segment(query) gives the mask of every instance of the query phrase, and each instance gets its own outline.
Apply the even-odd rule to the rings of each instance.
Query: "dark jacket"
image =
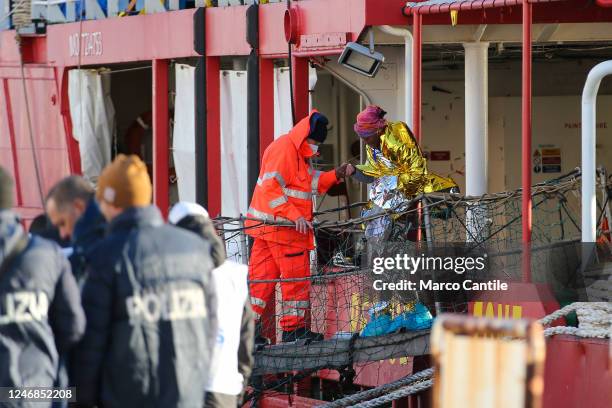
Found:
[[[0,386],[6,387],[15,386],[53,386],[58,367],[58,353],[65,353],[80,339],[85,330],[85,318],[81,305],[79,291],[68,262],[56,244],[43,238],[33,236],[26,241],[27,236],[14,213],[4,209],[0,214],[0,261],[2,273],[0,277]],[[27,244],[22,251],[14,251],[21,241]]]
[[[216,301],[211,274],[213,267],[208,244],[192,233],[164,224],[158,209],[151,206],[144,208],[129,208],[109,223],[106,238],[92,250],[82,296],[88,323],[85,335],[72,357],[72,379],[78,390],[77,397],[82,404],[101,404],[105,407],[201,407],[204,400],[204,386],[209,366],[209,358],[215,344],[216,322]]]
[[[72,236],[72,244],[73,252],[69,259],[71,263],[73,273],[79,282],[83,278],[86,268],[88,256],[94,246],[104,237],[106,225],[105,220],[94,198],[90,199],[84,212],[75,224]]]

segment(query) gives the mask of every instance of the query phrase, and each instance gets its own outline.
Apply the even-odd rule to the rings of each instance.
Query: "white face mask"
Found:
[[[319,146],[315,144],[309,144],[309,145],[315,155],[318,152]]]

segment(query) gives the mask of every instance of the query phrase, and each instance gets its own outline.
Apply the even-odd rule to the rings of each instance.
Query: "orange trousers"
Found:
[[[249,262],[249,282],[259,280],[305,278],[310,276],[309,251],[302,248],[292,247],[288,245],[256,238],[253,245]],[[280,325],[283,331],[291,331],[301,327],[305,327],[305,315],[310,306],[309,297],[310,283],[308,279],[295,281],[281,282],[281,312]],[[256,282],[249,284],[251,306],[259,321],[275,290],[276,282]]]

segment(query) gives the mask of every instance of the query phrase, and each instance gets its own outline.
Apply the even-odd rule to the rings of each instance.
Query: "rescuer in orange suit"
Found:
[[[301,120],[293,129],[270,144],[264,152],[259,176],[248,212],[248,217],[265,221],[247,220],[247,233],[254,238],[249,265],[249,281],[277,279],[303,278],[310,276],[309,251],[314,248],[313,219],[313,195],[323,194],[347,175],[347,163],[327,172],[315,171],[310,164],[310,159],[317,154],[318,146],[326,139],[328,119],[314,109],[308,117]],[[311,340],[322,340],[323,335],[312,332],[305,327],[305,315],[310,306],[309,298],[310,280],[281,282],[281,314],[280,325],[283,331],[282,342],[288,342],[302,339]],[[261,316],[275,289],[275,283],[256,283],[249,284],[251,304],[257,320],[258,342],[266,341],[261,336]],[[292,223],[288,226],[266,225],[269,221]]]

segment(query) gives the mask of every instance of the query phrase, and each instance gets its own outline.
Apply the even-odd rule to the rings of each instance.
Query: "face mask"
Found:
[[[309,144],[309,145],[315,155],[318,152],[319,146],[315,144]]]

